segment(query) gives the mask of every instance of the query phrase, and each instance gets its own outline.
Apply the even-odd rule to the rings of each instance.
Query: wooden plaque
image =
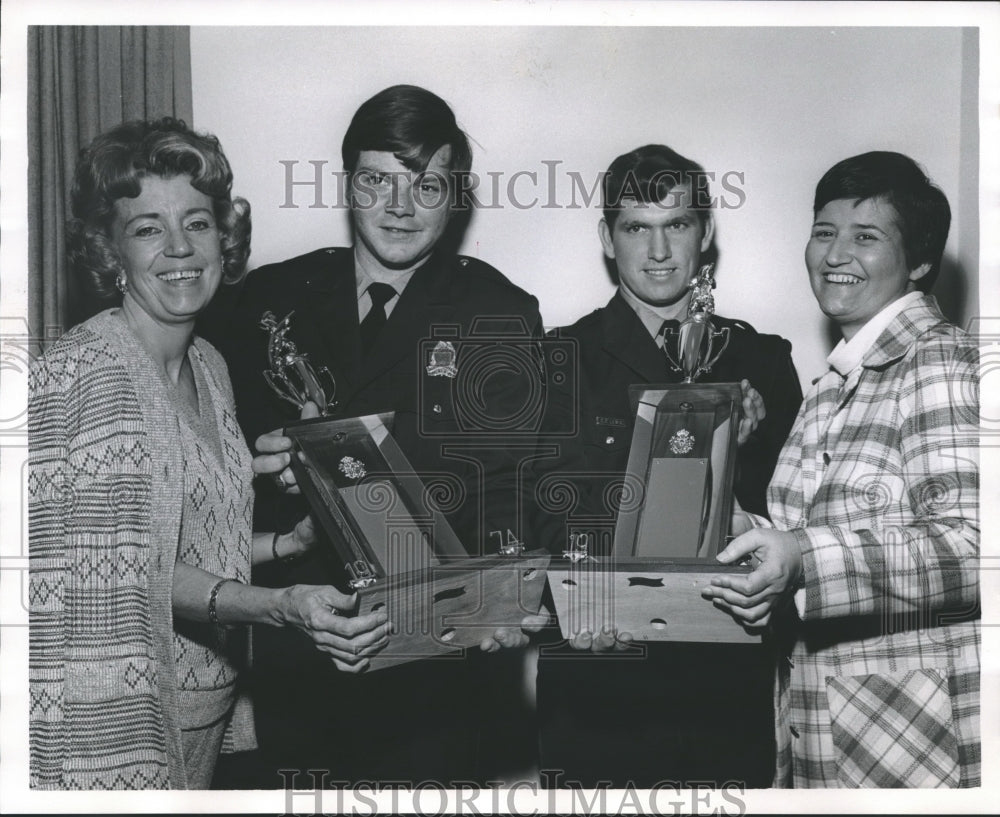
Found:
[[[720,573],[749,572],[746,566],[722,566],[714,559],[727,542],[733,506],[733,484],[742,398],[739,383],[634,386],[629,389],[637,414],[614,533],[580,524],[569,532],[570,544],[564,557],[550,565],[548,577],[563,635],[568,638],[584,630],[597,634],[604,626],[630,633],[637,641],[755,642],[761,639],[701,596],[701,589]]]
[[[392,413],[344,419],[317,418],[288,425],[284,432],[293,442],[292,466],[300,486],[330,545],[327,555],[346,575],[349,588],[359,594],[358,615],[385,610],[394,628],[388,646],[371,659],[372,670],[420,659],[460,654],[462,648],[472,648],[499,627],[519,628],[523,617],[538,612],[550,555],[540,551],[470,558],[391,435]]]
[[[715,574],[747,572],[745,567],[668,563],[656,560],[631,560],[627,563],[617,563],[609,559],[589,557],[574,564],[562,559],[552,563],[547,573],[562,634],[567,639],[585,630],[597,635],[604,627],[614,627],[618,633],[630,633],[636,641],[674,641],[756,643],[760,641],[760,635],[747,630],[726,613],[701,596],[701,590]]]

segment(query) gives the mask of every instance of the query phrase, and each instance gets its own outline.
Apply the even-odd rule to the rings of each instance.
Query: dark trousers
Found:
[[[444,784],[507,778],[537,764],[537,743],[522,684],[520,650],[486,654],[471,649],[466,656],[430,658],[372,672],[353,674],[337,671],[328,655],[317,650],[305,635],[293,629],[258,626],[253,633],[254,666],[247,679],[253,699],[259,750],[220,759],[213,788],[284,788],[291,774],[300,773],[295,785],[308,788],[324,784],[338,786],[362,781],[437,782]],[[290,571],[280,579],[269,573],[254,574],[261,584],[311,580]],[[302,777],[310,768],[317,773]]]
[[[540,752],[543,786],[560,787],[577,783],[591,789],[606,781],[616,788],[649,788],[657,785],[705,783],[720,786],[730,782],[750,788],[770,787],[774,772],[773,667],[770,651],[766,646],[669,643],[650,643],[627,654],[586,654],[563,646],[544,648],[540,657],[537,686]]]

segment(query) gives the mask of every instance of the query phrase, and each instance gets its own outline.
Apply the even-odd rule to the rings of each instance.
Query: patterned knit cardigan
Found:
[[[183,472],[176,413],[150,358],[122,320],[107,310],[68,332],[31,368],[29,386],[29,579],[30,781],[35,788],[76,789],[185,788],[187,784],[182,751],[173,642],[172,587],[182,508]],[[221,356],[207,343],[195,338],[191,352],[202,363],[216,407],[230,416],[224,426],[238,434],[230,382]],[[230,752],[255,747],[250,701],[241,692],[223,746]],[[242,525],[249,541],[249,520],[234,520],[234,542]],[[245,447],[241,436],[222,443]]]
[[[769,508],[776,527],[794,531],[802,552],[805,581],[802,618],[791,625],[790,648],[778,665],[777,705],[778,785],[800,787],[980,786],[979,473],[978,349],[971,338],[945,320],[932,297],[926,295],[898,314],[865,355],[859,372],[845,380],[832,370],[809,392],[783,451],[769,489]]]

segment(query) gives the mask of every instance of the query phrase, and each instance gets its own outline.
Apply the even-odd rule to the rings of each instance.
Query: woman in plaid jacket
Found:
[[[778,761],[776,786],[913,787],[980,786],[979,674],[980,670],[978,472],[978,356],[973,340],[944,319],[928,290],[936,276],[951,219],[947,200],[911,159],[896,153],[874,152],[844,160],[829,170],[817,186],[812,234],[805,253],[811,284],[821,310],[838,325],[844,338],[829,356],[830,369],[808,393],[769,487],[769,508],[775,529],[758,527],[737,538],[719,558],[728,563],[753,553],[756,569],[746,577],[721,576],[705,594],[749,625],[765,625],[774,613],[781,648],[776,689]],[[791,596],[795,610],[780,605]]]

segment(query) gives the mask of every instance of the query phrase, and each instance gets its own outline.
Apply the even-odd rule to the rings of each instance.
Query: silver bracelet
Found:
[[[208,604],[208,617],[211,624],[216,627],[220,627],[217,611],[217,597],[221,586],[228,582],[235,581],[231,579],[221,579],[212,587]]]

